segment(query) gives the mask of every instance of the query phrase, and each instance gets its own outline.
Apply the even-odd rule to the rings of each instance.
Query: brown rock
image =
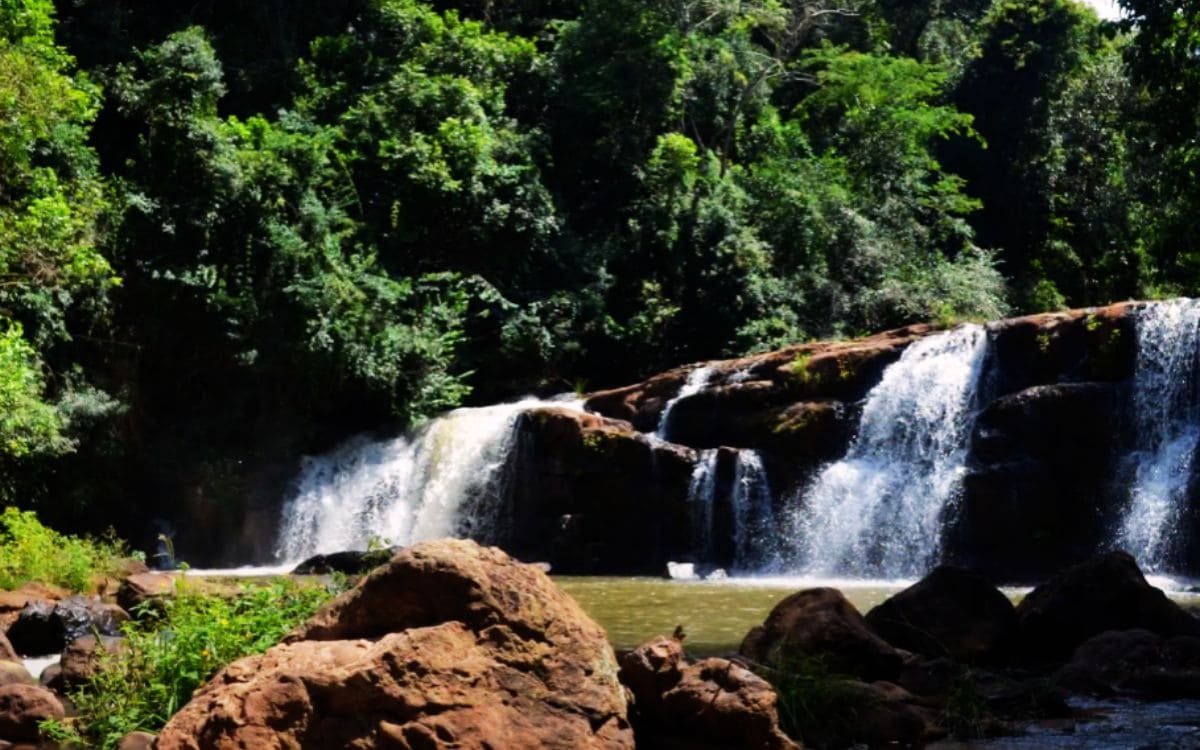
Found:
[[[174,594],[176,590],[176,578],[170,574],[158,572],[150,572],[131,575],[123,580],[117,592],[117,603],[127,612],[136,614],[135,610],[144,603],[155,601]]]
[[[948,657],[968,664],[992,660],[1008,645],[1016,630],[1016,610],[1008,598],[981,576],[958,568],[940,567],[912,586],[898,593],[870,611],[865,618],[874,631],[893,646],[932,657]]]
[[[0,591],[0,630],[6,631],[15,621],[23,609],[33,602],[55,602],[68,597],[69,593],[65,589],[36,582],[30,582],[13,591]]]
[[[64,718],[65,714],[62,704],[54,694],[42,687],[20,684],[10,684],[0,688],[0,738],[15,742],[36,742],[40,735],[38,726],[41,721]]]
[[[0,686],[12,684],[26,684],[33,685],[38,683],[28,671],[22,662],[18,661],[0,661]]]
[[[3,633],[0,633],[0,660],[16,661],[20,658],[7,638]]]
[[[1097,634],[1112,630],[1142,629],[1164,636],[1200,636],[1200,621],[1166,597],[1164,593],[1147,582],[1131,556],[1123,552],[1113,552],[1069,568],[1032,591],[1017,607],[1018,622],[1022,653],[1026,658],[1036,661],[1067,661],[1080,644]]]
[[[853,712],[854,720],[853,726],[849,728],[847,740],[873,747],[889,745],[898,745],[902,747],[919,747],[942,733],[935,724],[931,710],[918,699],[899,686],[887,682],[879,681],[860,687],[859,700]]]
[[[633,722],[639,745],[684,747],[710,750],[727,749],[793,750],[800,747],[784,734],[779,724],[776,694],[769,684],[740,665],[724,659],[708,659],[693,665],[687,665],[681,645],[677,640],[659,637],[622,657],[621,679],[634,694]]]
[[[98,639],[90,634],[72,641],[63,652],[60,662],[60,677],[62,686],[68,690],[85,682],[95,675],[98,669],[102,667],[105,654],[115,654],[125,647],[125,638],[113,636],[102,636]]]
[[[656,712],[661,703],[661,696],[680,682],[683,670],[687,665],[681,641],[672,638],[658,637],[624,655],[620,661],[620,680],[633,692],[638,710]]]
[[[602,630],[537,568],[517,563],[499,550],[464,541],[446,540],[410,546],[325,608],[281,644],[262,655],[237,661],[215,677],[169,722],[157,739],[158,750],[246,748],[502,748],[633,748],[633,736],[627,722],[624,692],[617,680],[615,658]]]
[[[152,734],[144,732],[133,732],[124,736],[117,746],[117,750],[150,750],[153,746],[156,736]]]
[[[903,662],[901,654],[872,631],[861,615],[838,590],[819,587],[794,594],[777,604],[763,624],[752,629],[741,643],[740,654],[752,661],[774,667],[788,668],[790,664],[807,659],[820,659],[828,669],[869,680],[894,679],[899,675]]]
[[[705,747],[756,750],[799,750],[800,745],[785,735],[780,727],[776,693],[767,682],[735,662],[718,658],[709,658],[684,669],[678,684],[662,696],[662,724],[669,728],[669,735],[688,737]]]

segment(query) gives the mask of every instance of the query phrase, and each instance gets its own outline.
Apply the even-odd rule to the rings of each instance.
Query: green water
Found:
[[[685,646],[694,655],[711,655],[736,651],[747,630],[763,621],[774,606],[785,597],[807,586],[779,583],[757,583],[751,579],[727,582],[689,582],[650,578],[586,577],[558,577],[554,580],[607,630],[612,645],[618,649],[635,647],[658,635],[671,635],[678,624],[686,633]],[[863,613],[901,589],[902,584],[872,584],[839,587],[850,601]]]

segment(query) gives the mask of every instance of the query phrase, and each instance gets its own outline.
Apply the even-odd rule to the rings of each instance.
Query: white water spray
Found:
[[[899,360],[886,369],[880,382],[867,396],[857,433],[845,457],[825,467],[804,494],[795,522],[800,566],[805,575],[904,578],[923,574],[939,559],[944,521],[959,495],[975,408],[975,396],[987,346],[987,332],[979,325],[967,325],[911,343]]]
[[[1133,467],[1129,501],[1118,536],[1119,545],[1135,556],[1143,569],[1160,573],[1170,568],[1179,540],[1179,525],[1188,504],[1188,491],[1200,436],[1200,401],[1197,397],[1197,365],[1200,352],[1200,300],[1176,300],[1149,305],[1136,316],[1138,348],[1134,381],[1135,445],[1128,458]]]
[[[278,558],[290,562],[342,550],[366,549],[373,540],[399,545],[448,536],[468,537],[485,542],[497,542],[504,533],[504,507],[509,489],[508,459],[513,449],[520,415],[533,408],[548,406],[580,408],[576,402],[527,400],[515,403],[454,411],[435,419],[409,435],[381,441],[358,438],[323,456],[306,459],[292,499],[285,505],[277,551]]]

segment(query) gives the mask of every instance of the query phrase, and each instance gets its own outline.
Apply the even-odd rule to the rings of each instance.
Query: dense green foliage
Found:
[[[841,0],[692,0],[664,3],[629,0],[267,0],[257,3],[109,3],[96,0],[0,0],[0,484],[0,492],[77,524],[85,507],[121,508],[123,525],[166,495],[207,516],[277,487],[283,461],[360,429],[410,423],[462,402],[617,383],[681,362],[925,320],[944,322],[1193,290],[1200,281],[1196,119],[1200,111],[1200,6],[1189,0],[1123,0],[1129,21],[1105,24],[1076,0]]]
[[[67,747],[115,748],[125,734],[135,731],[157,732],[175,712],[191,699],[193,692],[224,666],[242,657],[264,652],[311,615],[331,596],[325,588],[286,581],[245,587],[240,596],[229,598],[190,592],[186,579],[180,579],[179,594],[163,601],[161,612],[145,612],[143,617],[126,625],[124,647],[116,652],[100,653],[101,664],[93,678],[70,694],[79,714],[68,724],[55,724],[44,729]]]
[[[75,592],[87,591],[95,576],[116,576],[127,553],[122,543],[110,540],[95,540],[62,534],[42,525],[34,513],[6,507],[0,515],[0,589],[11,590],[33,581],[59,586]]]

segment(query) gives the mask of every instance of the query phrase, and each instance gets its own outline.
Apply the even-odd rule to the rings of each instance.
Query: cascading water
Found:
[[[719,450],[704,450],[700,455],[693,470],[688,493],[688,502],[692,533],[693,554],[699,562],[710,561],[713,556],[713,531],[717,486],[717,475]]]
[[[795,522],[799,566],[806,575],[899,578],[923,574],[939,557],[944,519],[959,495],[978,386],[987,345],[987,331],[979,325],[968,325],[929,336],[909,345],[899,360],[886,369],[880,382],[867,396],[857,433],[844,458],[825,467],[804,494]]]
[[[752,450],[743,450],[738,453],[738,457],[731,497],[733,515],[735,548],[734,569],[739,572],[763,572],[773,570],[777,565],[772,495],[764,464],[759,454]]]
[[[1138,312],[1136,320],[1138,348],[1134,381],[1135,445],[1128,458],[1132,474],[1129,502],[1117,537],[1120,545],[1136,557],[1141,567],[1153,572],[1167,572],[1178,550],[1180,522],[1187,505],[1195,455],[1200,438],[1200,403],[1197,373],[1200,354],[1200,300],[1177,300],[1153,304]]]
[[[358,438],[324,456],[306,459],[293,498],[285,505],[276,555],[283,561],[298,561],[313,555],[351,549],[366,549],[373,538],[400,545],[444,536],[467,536],[483,542],[497,542],[504,533],[502,514],[508,493],[508,459],[516,441],[518,420],[523,411],[542,406],[581,408],[574,402],[527,400],[521,402],[453,411],[432,421],[410,435],[379,441]]]
[[[697,562],[712,563],[730,551],[732,567],[739,572],[761,572],[774,567],[773,503],[765,468],[759,454],[752,450],[711,449],[701,452],[693,470],[688,495],[692,540],[692,555]],[[731,526],[718,522],[718,505],[723,518],[727,518]],[[718,527],[731,536],[717,539]],[[732,458],[732,466],[721,460],[723,454]],[[727,473],[732,468],[732,479]]]
[[[682,400],[700,392],[708,385],[715,371],[712,367],[700,366],[690,372],[679,392],[665,406],[659,420],[655,435],[658,439],[667,440],[670,430],[670,420],[671,414],[676,405]]]

